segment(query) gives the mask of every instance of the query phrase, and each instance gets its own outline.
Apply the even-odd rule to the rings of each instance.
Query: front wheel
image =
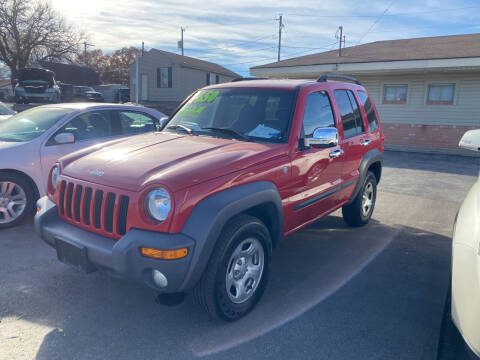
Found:
[[[27,215],[33,212],[35,197],[33,189],[27,180],[14,174],[0,174],[0,229],[14,226],[19,224],[24,221]]]
[[[233,321],[239,319],[251,311],[263,294],[268,278],[272,247],[269,231],[261,221],[254,217],[246,215],[241,215],[233,220],[223,231],[216,245],[204,274],[194,290],[195,298],[214,319]]]
[[[342,214],[346,223],[351,226],[362,226],[368,223],[373,213],[376,200],[377,184],[375,175],[369,171],[362,187],[351,204],[342,207]]]

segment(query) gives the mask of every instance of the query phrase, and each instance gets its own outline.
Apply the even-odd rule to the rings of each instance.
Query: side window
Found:
[[[352,91],[347,90],[347,93],[353,109],[353,113],[355,117],[356,123],[356,129],[357,135],[365,132],[365,125],[361,114],[356,100],[354,96]]]
[[[378,129],[378,120],[374,109],[373,104],[367,93],[362,91],[358,91],[357,93],[360,100],[361,101],[366,113],[368,122],[369,124],[370,131],[374,131]]]
[[[56,144],[53,138],[60,133],[71,133],[75,136],[75,141],[84,141],[98,139],[112,136],[112,128],[111,111],[94,111],[81,114],[70,121],[59,130],[55,134],[46,145],[54,145]]]
[[[152,132],[156,130],[156,120],[148,115],[142,113],[129,111],[119,111],[119,115],[121,127],[121,134],[129,135],[139,134],[147,132]]]
[[[307,99],[303,121],[303,136],[308,137],[312,137],[315,129],[320,128],[335,127],[335,123],[331,105],[327,93],[323,92],[315,92],[310,94]]]
[[[344,133],[344,138],[346,139],[357,135],[357,130],[356,121],[353,109],[348,94],[346,90],[335,90],[334,94],[338,105],[341,117]]]

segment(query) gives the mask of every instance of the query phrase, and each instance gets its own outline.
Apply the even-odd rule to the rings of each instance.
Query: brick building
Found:
[[[359,79],[367,89],[375,102],[381,117],[388,148],[398,149],[448,152],[456,149],[460,138],[466,130],[480,127],[480,34],[418,38],[375,42],[342,49],[341,57],[337,50],[294,58],[250,68],[250,73],[254,76],[281,78],[315,78],[325,73],[350,75]]]

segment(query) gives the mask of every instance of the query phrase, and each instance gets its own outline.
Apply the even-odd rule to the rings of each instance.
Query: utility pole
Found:
[[[184,55],[184,35],[183,35],[186,29],[183,27],[181,27],[181,39],[178,45],[179,48],[181,48],[181,53],[183,57]]]
[[[94,46],[93,44],[89,44],[85,41],[83,42],[84,48],[84,57],[85,65],[88,66],[87,49],[88,46]]]
[[[282,14],[280,14],[279,17],[280,18],[274,19],[279,21],[279,28],[278,45],[278,56],[277,61],[280,61],[281,45],[281,38],[283,25],[282,18]]]
[[[339,52],[338,56],[340,57],[342,56],[341,52],[342,48],[343,30],[343,26],[340,26],[337,31],[338,32],[339,30],[339,38],[338,36],[339,42]]]
[[[142,57],[144,54],[144,43],[142,40]]]

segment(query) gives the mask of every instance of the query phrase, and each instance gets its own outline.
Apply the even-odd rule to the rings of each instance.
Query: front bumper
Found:
[[[37,213],[35,217],[35,230],[48,245],[56,248],[57,238],[85,249],[89,265],[94,270],[99,269],[104,270],[114,276],[133,280],[165,293],[171,293],[188,290],[181,288],[189,268],[195,245],[195,240],[181,233],[175,234],[161,233],[136,229],[132,229],[118,241],[82,229],[64,221],[59,217],[56,204],[46,196],[37,201]],[[171,260],[152,259],[141,255],[139,247],[149,247],[161,249],[176,249],[185,247],[189,249],[187,256],[181,259]],[[153,282],[152,270],[158,270],[164,274],[168,281],[168,285],[162,289]]]

